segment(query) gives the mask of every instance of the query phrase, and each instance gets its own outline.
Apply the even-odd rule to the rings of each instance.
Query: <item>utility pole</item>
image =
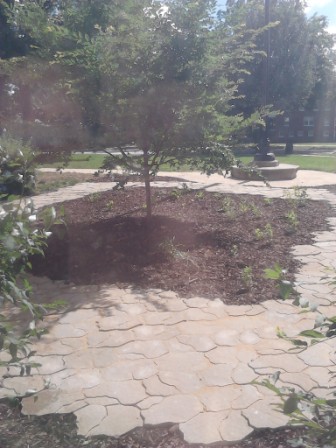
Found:
[[[263,106],[267,106],[269,103],[269,73],[270,57],[271,35],[270,29],[267,29],[265,33],[264,40],[264,48],[266,55],[264,62],[263,85]],[[273,160],[276,158],[269,152],[270,148],[269,133],[269,119],[266,115],[265,122],[265,127],[262,133],[261,140],[259,143],[259,154],[256,155],[256,160],[262,161],[263,160]],[[265,0],[264,5],[264,12],[265,14],[264,25],[268,26],[270,22],[270,0]]]

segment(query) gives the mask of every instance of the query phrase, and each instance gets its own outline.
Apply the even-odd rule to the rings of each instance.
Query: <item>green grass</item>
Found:
[[[312,170],[328,172],[336,172],[336,156],[331,155],[321,156],[310,156],[293,154],[288,156],[280,155],[276,156],[280,163],[285,163],[297,165],[304,170]],[[105,155],[101,154],[93,154],[89,155],[83,154],[74,154],[71,159],[71,160],[65,168],[72,168],[99,169],[104,161]],[[162,165],[159,171],[178,171],[174,168],[173,168],[168,165]],[[244,163],[248,163],[252,160],[252,156],[242,156],[238,158]],[[56,168],[63,165],[59,163],[53,163],[51,164],[41,165],[41,167],[51,167]],[[177,170],[180,171],[193,171],[188,165],[183,165]]]
[[[73,154],[68,164],[64,168],[92,169],[98,169],[101,167],[106,156],[103,154]],[[54,163],[49,163],[38,166],[40,167],[60,168],[64,165],[60,162],[56,162]]]
[[[336,173],[336,156],[311,156],[297,155],[293,154],[288,156],[276,156],[277,160],[281,163],[285,163],[290,164],[297,165],[303,170],[313,170],[320,171]],[[246,164],[252,161],[253,157],[247,156],[243,156],[238,159]]]

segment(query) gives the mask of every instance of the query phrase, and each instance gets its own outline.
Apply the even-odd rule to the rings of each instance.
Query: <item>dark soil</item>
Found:
[[[103,172],[98,175],[91,175],[90,182],[109,182],[107,181],[116,182],[120,182],[124,184],[126,182],[144,182],[144,177],[140,175],[135,174],[131,174],[107,173]],[[159,181],[165,182],[172,181],[185,182],[189,181],[181,178],[182,177],[178,177],[159,175],[154,176],[151,181]]]
[[[334,214],[327,203],[306,201],[300,206],[288,200],[278,199],[266,201],[262,196],[218,194],[197,191],[153,188],[154,204],[152,217],[149,221],[145,216],[143,188],[130,188],[120,191],[110,191],[63,203],[66,226],[57,226],[49,242],[46,258],[33,260],[34,274],[48,276],[53,279],[62,279],[78,284],[117,284],[121,286],[129,284],[144,288],[159,288],[176,291],[182,296],[203,296],[211,298],[219,297],[227,304],[250,304],[278,298],[278,292],[275,285],[264,277],[264,269],[273,266],[276,262],[288,272],[288,277],[292,278],[299,264],[291,255],[291,248],[298,244],[310,244],[313,238],[311,233],[328,229],[325,218]]]

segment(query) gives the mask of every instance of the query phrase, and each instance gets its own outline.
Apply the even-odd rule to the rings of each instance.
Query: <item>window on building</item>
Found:
[[[324,118],[323,122],[323,126],[328,127],[330,126],[330,119],[328,118]]]
[[[323,129],[323,137],[329,137],[330,135],[329,129]]]
[[[284,120],[284,126],[288,127],[290,122],[290,121],[289,117],[285,117]]]
[[[285,133],[283,129],[280,129],[279,132],[279,137],[281,138],[285,137]]]
[[[300,130],[298,131],[297,132],[297,136],[299,137],[303,137],[303,132],[304,131]]]
[[[304,126],[307,127],[313,127],[314,125],[314,117],[312,116],[305,116],[304,119]]]
[[[294,137],[294,131],[292,130],[290,130],[288,136],[290,137]]]
[[[308,129],[308,137],[313,137],[314,135],[314,130],[312,129]]]

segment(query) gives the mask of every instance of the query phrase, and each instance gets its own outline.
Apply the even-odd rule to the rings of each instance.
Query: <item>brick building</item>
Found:
[[[282,143],[288,141],[292,141],[297,143],[302,142],[336,142],[336,103],[324,103],[311,109],[306,108],[302,108],[295,112],[291,113],[286,113],[276,118],[271,122],[269,131],[271,141]]]

